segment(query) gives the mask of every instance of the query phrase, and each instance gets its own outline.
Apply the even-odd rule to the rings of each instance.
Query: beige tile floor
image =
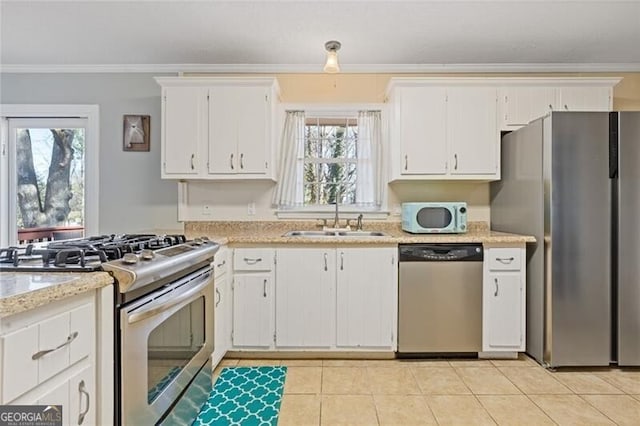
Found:
[[[627,425],[640,426],[640,369],[577,369],[552,372],[544,369],[528,357],[522,356],[517,360],[386,360],[382,361],[352,360],[245,360],[225,359],[214,373],[214,379],[224,366],[285,365],[288,369],[278,425],[282,426],[329,425],[497,425]]]

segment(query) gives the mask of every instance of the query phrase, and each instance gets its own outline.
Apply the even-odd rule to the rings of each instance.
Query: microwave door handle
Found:
[[[454,207],[454,228],[457,232],[458,228],[458,211],[457,207]]]

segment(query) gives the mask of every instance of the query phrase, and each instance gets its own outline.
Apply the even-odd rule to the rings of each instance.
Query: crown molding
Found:
[[[0,68],[0,73],[180,73],[252,73],[322,73],[322,64],[2,64]],[[562,73],[591,72],[640,72],[640,63],[535,63],[531,64],[509,63],[487,64],[341,64],[341,73],[480,73],[529,73],[558,72]]]

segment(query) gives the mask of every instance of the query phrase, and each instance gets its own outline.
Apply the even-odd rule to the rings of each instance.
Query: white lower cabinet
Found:
[[[336,346],[343,348],[396,348],[397,302],[397,247],[387,248],[337,248],[336,253],[337,284],[336,311]]]
[[[98,323],[96,301],[103,307],[102,295],[112,294],[113,289],[107,288],[51,303],[42,307],[3,318],[0,322],[0,404],[39,405],[62,405],[63,425],[98,425],[98,410],[106,411],[106,401],[113,398],[112,394],[104,393],[99,401],[96,390],[97,375],[108,372],[97,369],[103,369],[104,357],[107,353],[112,363],[112,349],[102,348],[98,355],[98,345],[102,325]],[[103,413],[102,420],[112,419],[112,413]],[[104,387],[110,390],[110,384],[105,382]],[[113,321],[108,315],[103,320]]]
[[[489,248],[485,250],[483,297],[483,352],[498,352],[502,351],[515,352],[525,350],[525,312],[526,308],[525,291],[526,274],[525,267],[525,248]]]
[[[333,341],[333,327],[335,323],[335,265],[336,251],[332,248],[305,248],[301,249],[289,248],[277,249],[276,288],[276,310],[275,314],[276,326],[276,346],[282,348],[331,348]]]
[[[276,321],[276,347],[282,349],[353,350],[357,349],[394,350],[397,309],[397,247],[357,248],[329,248],[285,248],[277,250],[275,315]]]
[[[233,331],[232,335],[234,347],[244,347],[267,348],[271,346],[273,341],[273,327],[272,323],[273,311],[273,299],[272,278],[270,273],[241,274],[235,273],[233,280]]]
[[[214,368],[226,354],[231,347],[232,343],[231,339],[233,315],[232,312],[232,296],[230,274],[228,271],[228,249],[225,247],[221,247],[214,257],[214,282],[215,290],[214,313],[214,351],[212,357],[212,361]]]

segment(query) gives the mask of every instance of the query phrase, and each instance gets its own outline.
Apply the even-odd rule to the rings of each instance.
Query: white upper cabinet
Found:
[[[207,114],[208,110],[207,99],[207,89],[200,87],[164,87],[162,93],[162,134],[161,138],[162,152],[162,178],[177,178],[194,177],[201,173],[201,165],[206,162],[207,133]]]
[[[213,174],[267,174],[270,167],[268,155],[271,144],[271,88],[260,86],[230,86],[211,88],[209,94],[210,98],[209,121],[210,128],[209,161],[208,173]]]
[[[556,110],[569,111],[612,111],[612,87],[597,87],[572,86],[570,87],[562,87],[558,89]]]
[[[388,89],[391,117],[389,125],[391,161],[391,180],[465,179],[474,180],[499,180],[499,133],[497,127],[497,89],[495,85],[485,83],[485,79],[401,78],[391,78]]]
[[[447,88],[447,136],[450,153],[450,174],[455,175],[467,176],[480,175],[487,175],[491,177],[498,177],[498,159],[499,133],[497,129],[497,91],[495,87],[460,86]]]
[[[502,89],[500,99],[503,103],[503,126],[522,126],[537,118],[542,117],[554,109],[555,99],[555,89],[551,87],[541,86],[513,86]]]
[[[521,78],[503,79],[500,89],[499,126],[501,130],[513,130],[520,127],[553,111],[612,111],[613,87],[621,80],[617,78],[540,78]]]
[[[274,179],[273,167],[275,103],[277,99],[278,87],[276,79],[271,77],[214,77],[204,78],[160,77],[155,79],[162,87],[162,178],[175,179],[221,179],[226,180],[249,179]]]
[[[444,87],[399,87],[394,95],[396,101],[394,114],[398,118],[397,123],[395,138],[400,144],[401,175],[420,175],[425,174],[442,175],[446,174],[447,158],[446,133],[446,110],[444,106],[446,98],[446,91]]]

